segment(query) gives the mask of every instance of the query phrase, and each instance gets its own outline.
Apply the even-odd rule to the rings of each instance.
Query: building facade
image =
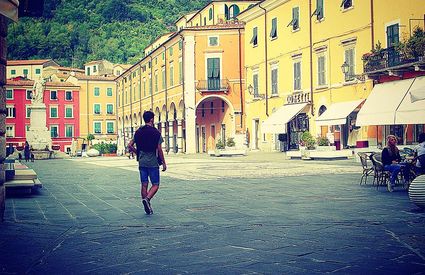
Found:
[[[79,87],[67,82],[47,82],[45,87],[43,101],[46,106],[46,126],[51,134],[52,142],[52,146],[58,146],[59,150],[63,152],[70,152],[71,148],[72,140],[80,135],[80,124]],[[31,100],[34,81],[30,80],[7,80],[6,88],[6,108],[7,112],[6,119],[6,143],[16,146],[23,146],[26,140],[26,131],[30,128]]]
[[[99,142],[115,143],[117,139],[117,132],[116,117],[117,113],[116,94],[116,85],[114,80],[115,76],[101,76],[87,75],[79,73],[75,73],[67,78],[67,81],[75,85],[80,87],[80,98],[79,102],[80,118],[80,133],[78,137],[78,141],[77,150],[86,150],[87,142],[87,137],[89,134],[93,134],[95,138],[91,143],[101,143]]]
[[[7,68],[6,77],[7,79],[16,78],[22,77],[31,80],[35,80],[43,77],[43,70],[50,66],[60,66],[56,62],[50,59],[45,59],[41,60],[7,60]]]
[[[143,111],[152,110],[155,114],[155,122],[165,140],[164,148],[167,152],[202,153],[214,150],[219,139],[224,142],[230,138],[236,139],[236,145],[243,146],[245,137],[244,110],[244,90],[243,51],[244,25],[232,20],[217,20],[229,12],[229,7],[233,5],[235,15],[257,1],[237,1],[231,2],[213,1],[199,11],[188,16],[183,17],[176,22],[178,32],[167,34],[159,38],[146,48],[145,57],[117,78],[119,141],[119,150],[123,151],[136,130],[142,123]],[[212,18],[210,20],[198,19],[203,17]]]
[[[314,1],[288,0],[265,0],[239,15],[238,19],[246,23],[245,58],[247,85],[246,99],[247,121],[250,148],[267,151],[299,149],[301,133],[309,131],[315,136],[326,136],[339,148],[354,146],[359,147],[376,144],[376,127],[356,127],[356,116],[363,103],[372,91],[374,80],[364,76],[363,55],[376,48],[376,44],[386,45],[396,35],[400,39],[408,26],[423,24],[423,20],[411,21],[416,18],[423,18],[425,11],[421,1],[392,1],[400,9],[396,9],[382,1],[335,1],[318,0]]]

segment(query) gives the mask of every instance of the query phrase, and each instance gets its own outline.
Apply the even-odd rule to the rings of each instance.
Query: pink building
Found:
[[[43,100],[46,106],[46,126],[50,131],[52,139],[52,146],[64,152],[70,151],[72,140],[80,135],[79,100],[79,87],[67,82],[47,82],[45,88]],[[32,92],[34,81],[30,80],[8,79],[6,85],[6,105],[7,109],[6,124],[6,144],[12,143],[15,147],[24,145],[26,138],[26,132],[29,128],[30,124],[30,108]]]

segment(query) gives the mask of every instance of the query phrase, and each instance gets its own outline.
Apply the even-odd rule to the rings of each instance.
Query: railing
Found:
[[[420,60],[417,58],[408,58],[403,54],[402,54],[394,47],[389,47],[389,48],[381,50],[375,53],[368,53],[363,56],[363,64],[365,73],[377,71],[387,69],[405,64],[412,63]]]
[[[230,87],[229,82],[227,79],[222,79],[210,78],[212,79],[204,80],[198,80],[198,82],[196,87],[198,91],[203,92],[228,92]]]

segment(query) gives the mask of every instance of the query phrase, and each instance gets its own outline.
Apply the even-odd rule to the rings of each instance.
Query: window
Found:
[[[323,20],[324,15],[324,11],[323,2],[325,0],[316,0],[316,9],[311,16],[316,15],[316,18],[319,22],[322,18]]]
[[[293,64],[294,70],[294,90],[301,90],[301,63],[302,62],[298,61]]]
[[[286,26],[292,26],[292,30],[295,31],[299,29],[299,7],[293,7],[292,10],[292,19],[288,25]]]
[[[162,55],[162,59],[164,62],[165,58],[165,52],[163,52]]]
[[[23,69],[23,75],[26,76],[28,75],[28,69]]]
[[[50,99],[53,100],[57,100],[58,99],[57,95],[57,91],[50,91]]]
[[[162,72],[162,89],[164,90],[166,87],[166,76],[165,67],[163,67]]]
[[[204,26],[207,25],[206,21],[206,17],[204,17]]]
[[[6,90],[6,99],[13,99],[14,98],[13,95],[13,90]]]
[[[387,36],[387,47],[392,47],[398,44],[399,42],[399,24],[392,24],[394,25],[387,26],[386,30]]]
[[[144,77],[143,82],[143,94],[145,98],[146,95],[146,80]]]
[[[255,27],[253,29],[253,34],[251,39],[250,44],[253,44],[253,47],[256,47],[258,44],[258,29],[259,28]]]
[[[323,86],[326,85],[326,61],[325,56],[320,56],[319,55],[317,63],[318,65],[317,71],[318,69],[318,84],[319,86]]]
[[[57,125],[51,125],[50,128],[51,137],[53,138],[57,138],[59,136],[58,127]]]
[[[36,69],[35,72],[35,74],[39,75],[41,73],[41,69]]]
[[[221,109],[224,114],[225,110],[225,103],[222,99],[221,104],[222,102],[221,107]]]
[[[253,91],[254,97],[259,97],[259,80],[258,71],[257,71],[253,73]]]
[[[16,108],[13,106],[8,106],[6,107],[7,111],[7,118],[15,118],[16,116]]]
[[[152,79],[150,74],[149,77],[149,94],[152,95]]]
[[[173,54],[173,49],[171,46],[169,49],[169,55],[172,56]]]
[[[65,100],[71,101],[72,99],[72,91],[66,91],[65,94]]]
[[[106,105],[107,109],[107,114],[113,114],[114,113],[114,109],[113,106],[114,108],[113,104],[108,104]]]
[[[220,58],[208,58],[207,61],[207,75],[208,81],[207,79],[208,85],[208,90],[219,90],[220,88]]]
[[[169,84],[170,86],[174,86],[174,66],[170,66],[170,72],[169,72],[170,74],[169,79],[170,83]]]
[[[182,64],[183,66],[182,60],[179,60],[179,84],[182,84],[183,82],[183,69]]]
[[[94,104],[94,114],[100,114],[101,112],[101,105],[99,104]]]
[[[155,75],[155,91],[157,94],[158,90],[158,73],[156,70]]]
[[[6,137],[14,137],[15,135],[15,129],[14,125],[6,125]]]
[[[345,63],[348,64],[348,71],[345,75],[345,82],[354,80],[355,69],[354,58],[354,48],[346,48],[345,51],[344,55],[345,57]]]
[[[342,0],[341,6],[343,9],[347,9],[351,7],[352,7],[352,0]]]
[[[31,100],[32,98],[32,90],[27,90],[26,93],[26,98],[27,100]]]
[[[93,67],[93,71],[94,73],[97,72],[97,66],[95,64]]]
[[[100,88],[99,87],[95,87],[94,90],[94,96],[100,96]]]
[[[58,107],[56,106],[50,106],[50,118],[58,118]]]
[[[275,64],[271,69],[271,82],[272,88],[271,95],[278,95],[278,68]]]
[[[182,50],[183,42],[181,39],[178,44],[179,44],[179,50]]]
[[[94,122],[94,133],[97,134],[101,134],[101,122]]]
[[[209,20],[212,20],[213,16],[213,10],[211,7],[209,10]]]
[[[239,9],[238,5],[234,4],[229,7],[229,19],[237,18],[235,17],[240,13],[240,9]]]
[[[213,114],[214,112],[214,103],[212,100],[210,103],[210,114]]]
[[[270,35],[271,39],[273,39],[277,38],[277,18],[273,18],[272,21],[272,27]]]
[[[72,138],[74,135],[74,125],[65,125],[65,137]]]
[[[29,105],[27,105],[25,106],[26,110],[26,118],[30,118],[31,114],[31,109]]]
[[[73,118],[73,106],[66,106],[65,109],[65,117],[68,118]]]
[[[14,70],[11,70],[11,75],[16,75],[16,70],[12,69]]]
[[[109,134],[113,134],[114,132],[114,122],[110,121],[108,121],[107,123],[106,121],[107,129],[107,133]]]
[[[216,36],[211,36],[209,37],[208,38],[208,42],[209,46],[218,46],[218,37]]]
[[[206,104],[202,103],[201,108],[201,113],[202,117],[205,117],[205,105]]]

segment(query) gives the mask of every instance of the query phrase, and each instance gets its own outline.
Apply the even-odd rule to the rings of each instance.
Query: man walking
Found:
[[[163,141],[163,139],[159,131],[154,126],[154,113],[150,111],[147,111],[143,113],[143,118],[145,125],[139,128],[136,132],[133,139],[129,142],[128,149],[131,151],[137,153],[137,157],[139,164],[139,168],[141,184],[141,190],[142,202],[145,211],[148,215],[153,214],[151,203],[151,200],[155,195],[159,188],[160,180],[159,165],[162,165],[162,172],[167,169],[164,156],[161,145]],[[151,183],[151,188],[148,190],[149,179]],[[136,148],[134,148],[134,144],[136,144]]]

